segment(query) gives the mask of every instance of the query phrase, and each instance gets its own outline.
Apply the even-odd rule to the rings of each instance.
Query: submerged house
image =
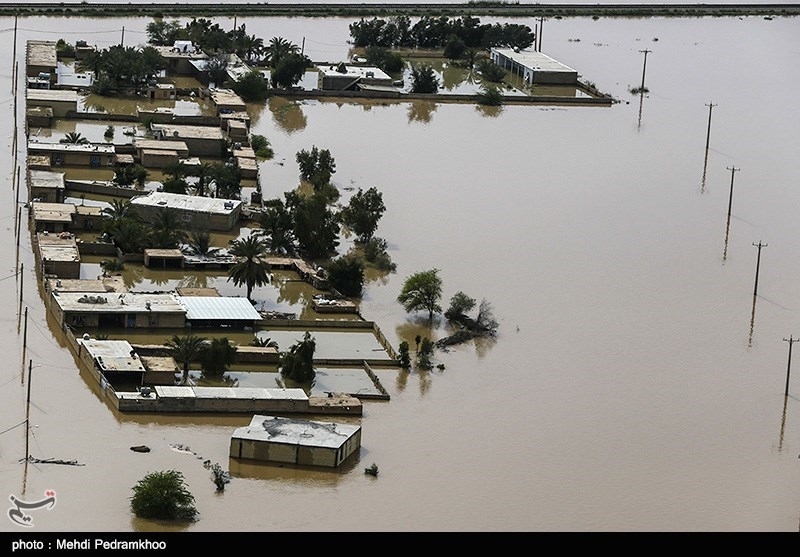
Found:
[[[493,47],[490,51],[490,58],[493,63],[507,70],[512,74],[520,76],[526,84],[531,85],[541,84],[554,85],[578,85],[578,76],[577,71],[538,51]]]
[[[254,415],[248,426],[237,428],[232,435],[229,456],[233,458],[266,461],[274,463],[316,466],[335,468],[360,450],[361,442],[361,426],[357,425],[303,420],[274,416]]]
[[[144,195],[133,197],[131,203],[145,220],[152,221],[162,208],[169,208],[177,211],[183,224],[188,227],[206,227],[211,230],[224,231],[231,230],[239,221],[242,209],[242,201],[183,194],[177,194],[155,191]]]
[[[186,311],[173,293],[135,293],[131,292],[99,294],[83,292],[61,292],[55,289],[51,294],[49,301],[50,310],[59,322],[74,327],[101,328],[183,328],[186,323]]]

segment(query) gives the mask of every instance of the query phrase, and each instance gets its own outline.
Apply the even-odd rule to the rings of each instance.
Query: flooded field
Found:
[[[48,488],[58,492],[58,506],[33,515],[34,528],[43,531],[497,531],[797,531],[800,523],[800,383],[787,372],[788,349],[800,333],[800,290],[797,279],[800,193],[794,173],[800,116],[793,106],[800,79],[796,71],[800,18],[552,19],[545,22],[542,50],[621,101],[609,107],[505,106],[490,112],[468,104],[296,100],[276,98],[251,108],[253,132],[269,138],[276,157],[258,165],[265,198],[281,197],[300,183],[294,154],[314,146],[331,150],[343,204],[357,188],[378,187],[388,208],[376,233],[387,240],[396,272],[369,279],[359,306],[363,318],[376,322],[393,346],[421,335],[436,340],[452,333],[442,318],[406,314],[396,300],[405,278],[416,271],[438,268],[444,284],[444,306],[458,290],[490,303],[500,324],[496,338],[467,343],[433,355],[441,369],[377,372],[392,400],[364,402],[360,457],[338,471],[296,469],[234,461],[228,456],[230,435],[252,416],[122,415],[105,403],[99,388],[69,353],[59,327],[45,310],[27,230],[17,246],[14,172],[4,173],[1,348],[9,357],[0,377],[0,484],[7,494],[36,500]],[[127,502],[133,485],[150,470],[180,469],[196,499],[200,520],[186,526],[134,519]],[[240,19],[250,33],[300,43],[314,60],[340,61],[349,57],[348,19]],[[70,29],[90,29],[93,34],[64,33],[63,21],[46,18],[21,19],[16,56],[22,65],[28,39],[88,39],[102,47],[118,42],[124,25],[126,45],[144,42],[147,20],[71,21]],[[253,291],[258,307],[300,313],[314,290],[278,274],[275,284]],[[147,271],[125,279],[137,288],[170,287],[185,281],[219,288],[225,295],[243,295],[220,274]],[[5,144],[4,169],[15,168],[12,67],[0,68],[8,117],[0,122]],[[37,458],[76,459],[82,466],[25,464],[27,394],[30,386],[30,453]],[[222,494],[217,493],[202,460],[217,462],[234,476]],[[12,33],[0,34],[3,60],[13,59]],[[646,95],[629,93],[643,81],[643,51],[647,49]],[[263,333],[289,343],[295,331],[270,330]],[[372,351],[374,345],[355,337],[347,349]],[[100,261],[86,261],[82,274],[95,275]],[[23,136],[17,138],[18,164],[25,165]],[[379,478],[363,474],[373,461],[381,468]],[[0,519],[0,530],[20,531],[12,522]],[[223,245],[238,234],[225,232],[214,240]],[[152,449],[145,455],[129,450],[142,443]],[[342,238],[340,253],[352,247],[352,238]]]

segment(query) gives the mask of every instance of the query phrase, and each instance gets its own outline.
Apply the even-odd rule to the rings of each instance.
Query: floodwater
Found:
[[[622,101],[612,107],[508,106],[488,113],[468,104],[317,102],[271,99],[254,118],[254,132],[267,136],[277,156],[259,169],[266,198],[281,196],[299,183],[294,153],[315,146],[331,150],[344,203],[354,188],[379,188],[387,208],[377,234],[387,239],[397,272],[368,283],[359,309],[396,345],[419,334],[436,339],[449,334],[443,322],[405,313],[395,299],[407,275],[440,268],[445,305],[457,290],[490,302],[499,323],[498,336],[436,352],[434,371],[376,370],[392,400],[364,402],[361,454],[341,470],[301,470],[233,461],[228,458],[229,435],[251,417],[122,415],[110,408],[87,373],[79,369],[39,298],[28,234],[15,246],[14,171],[5,173],[1,347],[8,359],[0,377],[0,481],[6,494],[37,501],[48,488],[58,492],[54,509],[31,512],[34,530],[51,531],[680,531],[798,531],[800,508],[800,381],[790,377],[790,349],[800,334],[800,287],[797,282],[800,192],[795,171],[800,124],[796,103],[800,19],[734,18],[547,20],[542,50]],[[133,518],[128,505],[131,487],[149,471],[181,469],[196,500],[200,519],[191,525],[169,525]],[[314,60],[346,58],[349,20],[246,20],[248,31],[268,39],[277,34],[304,46]],[[21,19],[16,60],[23,60],[26,39],[89,39],[104,47],[120,39],[142,41],[147,20],[112,20],[71,25],[70,29],[93,29],[92,35],[66,35],[59,19]],[[14,169],[11,67],[0,68],[8,117],[0,122],[5,143],[4,168]],[[26,408],[30,408],[30,454],[39,459],[75,460],[80,466],[24,463]],[[207,459],[231,471],[233,480],[220,495],[202,462]],[[4,21],[0,44],[5,60],[11,60],[13,22]],[[644,50],[648,50],[644,97],[628,93],[642,82]],[[264,286],[257,295],[275,302],[283,296]],[[372,462],[380,468],[378,478],[363,474]],[[294,309],[294,293],[276,307]],[[17,525],[3,519],[0,530],[18,531]],[[145,444],[151,453],[135,453],[129,447]],[[18,308],[29,313],[23,328]]]

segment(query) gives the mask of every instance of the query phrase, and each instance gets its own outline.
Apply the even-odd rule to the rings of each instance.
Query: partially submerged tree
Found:
[[[182,472],[175,470],[152,472],[147,474],[132,488],[133,494],[130,499],[131,510],[137,517],[146,519],[191,521],[195,519],[198,513],[194,497],[187,487]]]
[[[354,255],[350,254],[335,259],[330,262],[325,267],[330,285],[345,296],[356,297],[360,297],[362,293],[364,280],[364,265],[360,258]]]
[[[207,339],[191,333],[185,336],[173,335],[171,339],[164,344],[171,349],[171,355],[178,363],[182,365],[183,371],[181,384],[188,384],[190,363],[199,359],[206,346]]]
[[[215,377],[221,376],[228,370],[230,366],[235,360],[237,349],[235,345],[231,344],[227,338],[212,338],[201,354],[200,359],[203,373]]]
[[[442,294],[442,280],[438,275],[439,271],[438,268],[414,273],[406,279],[404,283],[401,291],[397,298],[407,312],[423,311],[427,311],[429,316],[429,320],[432,320],[434,313],[441,312],[440,302]]]
[[[316,346],[316,342],[309,332],[305,332],[303,340],[297,342],[290,347],[289,351],[281,354],[281,367],[280,374],[299,383],[311,383],[315,377],[315,370],[313,364],[313,358]]]
[[[411,92],[415,93],[434,94],[438,92],[439,86],[439,81],[432,66],[428,64],[423,63],[411,66]]]
[[[59,140],[60,143],[65,144],[73,144],[82,145],[89,144],[89,140],[80,133],[78,132],[67,132],[64,137]]]
[[[380,192],[374,186],[364,191],[360,188],[351,198],[349,204],[341,210],[341,216],[343,223],[349,227],[357,236],[359,242],[366,243],[372,238],[378,227],[378,223],[386,209]]]
[[[245,285],[247,290],[247,299],[251,301],[252,292],[254,287],[270,284],[271,280],[270,265],[266,259],[267,253],[267,246],[264,239],[254,234],[235,240],[227,252],[237,258],[237,262],[228,270],[228,281],[232,281],[237,286]]]

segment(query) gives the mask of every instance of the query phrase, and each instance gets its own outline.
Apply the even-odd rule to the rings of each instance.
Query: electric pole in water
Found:
[[[758,244],[754,243],[752,244],[758,248],[758,253],[756,270],[754,290],[754,299],[757,295],[757,291],[759,275],[760,259],[761,255],[761,251],[763,247],[767,247],[768,244],[762,244],[760,241]]]
[[[638,51],[644,54],[643,69],[641,86],[641,90],[644,90],[645,86],[645,78],[646,68],[647,54],[651,52],[653,52],[647,49],[643,50]]]
[[[710,141],[711,123],[711,115],[713,107],[718,105],[716,105],[712,103],[708,103],[710,104],[704,105],[709,107],[708,124],[707,131],[706,148],[706,152],[709,148]]]
[[[792,348],[793,343],[800,341],[800,338],[796,339],[795,340],[791,335],[789,339],[784,338],[783,340],[789,343],[788,360],[787,369],[787,373],[785,389],[785,396],[788,396],[789,384],[791,364],[791,360]]]
[[[732,207],[732,202],[734,182],[734,178],[735,172],[739,171],[740,169],[733,167],[725,167],[731,171],[731,178],[729,198],[728,212],[727,213],[728,218],[728,222],[730,222],[731,211]]]

